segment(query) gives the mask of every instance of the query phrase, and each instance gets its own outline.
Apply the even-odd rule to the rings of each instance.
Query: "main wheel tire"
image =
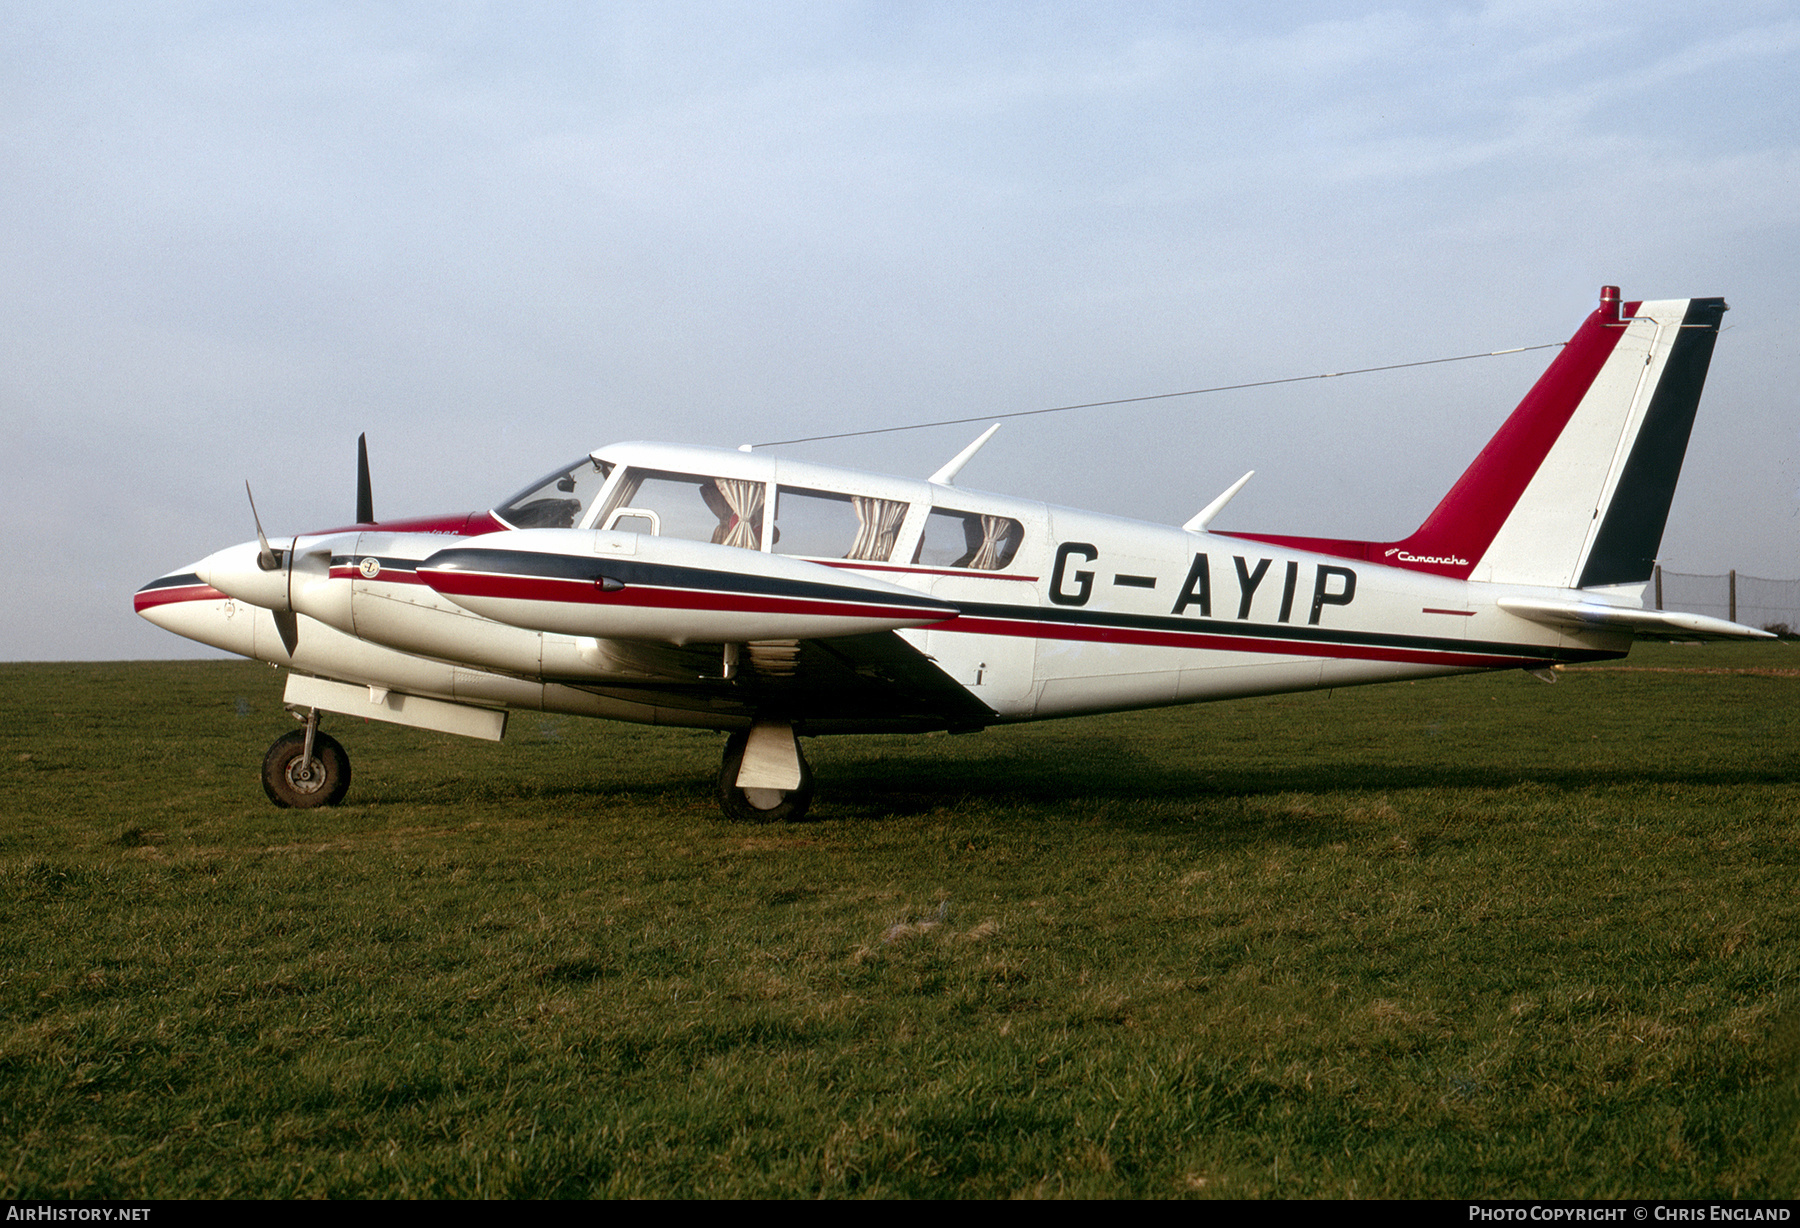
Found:
[[[725,817],[736,822],[797,822],[805,817],[813,796],[813,777],[804,756],[800,756],[801,784],[795,790],[741,789],[736,784],[749,734],[741,732],[731,735],[727,743],[717,783],[717,800]]]
[[[286,808],[312,808],[338,805],[346,794],[351,778],[349,758],[341,745],[327,734],[315,732],[309,772],[302,769],[306,732],[297,730],[281,736],[273,743],[265,757],[262,774],[265,793],[276,806]]]

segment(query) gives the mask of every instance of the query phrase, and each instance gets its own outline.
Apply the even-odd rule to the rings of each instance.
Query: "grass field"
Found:
[[[501,745],[329,720],[355,764],[348,804],[332,812],[276,811],[263,798],[257,771],[267,743],[291,727],[268,667],[217,662],[0,666],[0,1197],[975,1196],[1800,1197],[1800,647],[1640,647],[1624,669],[1571,669],[1552,687],[1518,673],[1267,699],[941,737],[811,741],[820,791],[808,823],[739,827],[717,820],[709,792],[721,737],[519,714]]]

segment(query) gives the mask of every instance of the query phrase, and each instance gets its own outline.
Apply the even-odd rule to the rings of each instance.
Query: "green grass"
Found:
[[[722,738],[519,713],[501,745],[332,720],[355,765],[348,804],[332,812],[275,811],[256,777],[266,744],[289,727],[273,670],[234,662],[0,666],[0,1196],[973,1196],[1800,1197],[1800,784],[1800,651],[1774,646],[1637,649],[1625,670],[1569,669],[1555,687],[1515,674],[1295,696],[940,737],[821,740],[807,744],[821,786],[810,822],[736,827],[716,819],[709,789]]]

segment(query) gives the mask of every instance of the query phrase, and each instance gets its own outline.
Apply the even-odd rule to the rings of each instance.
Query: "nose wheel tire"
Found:
[[[803,757],[800,759],[801,781],[799,788],[791,790],[738,788],[736,784],[748,739],[746,733],[736,733],[728,739],[717,783],[717,799],[724,816],[732,821],[762,823],[799,821],[805,817],[813,796],[813,776]]]
[[[351,778],[349,758],[341,745],[327,734],[314,733],[312,759],[304,762],[305,730],[297,730],[281,736],[271,745],[263,764],[263,786],[268,797],[277,807],[302,809],[338,805],[346,794]]]

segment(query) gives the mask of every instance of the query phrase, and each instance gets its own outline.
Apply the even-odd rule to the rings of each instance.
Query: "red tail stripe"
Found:
[[[1546,458],[1625,331],[1604,309],[1593,312],[1443,499],[1411,537],[1390,543],[1232,532],[1225,535],[1466,580]],[[1624,304],[1624,317],[1636,315],[1640,302]],[[1399,559],[1401,552],[1415,559]]]

